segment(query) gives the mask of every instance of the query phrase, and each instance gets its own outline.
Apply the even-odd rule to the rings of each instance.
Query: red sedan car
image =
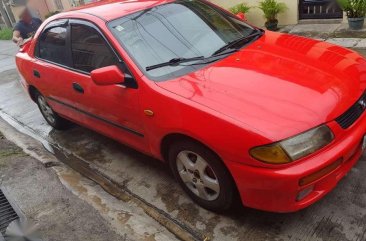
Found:
[[[158,0],[132,1],[108,1],[57,15],[46,20],[30,42],[21,49],[16,58],[23,84],[49,124],[57,129],[63,129],[68,120],[80,124],[126,144],[142,152],[169,163],[175,177],[191,198],[204,208],[217,211],[227,210],[239,196],[243,205],[258,209],[279,212],[291,212],[307,207],[331,191],[359,159],[365,147],[366,119],[366,60],[357,53],[328,43],[290,35],[266,31],[253,27],[226,11],[206,1],[194,0]]]

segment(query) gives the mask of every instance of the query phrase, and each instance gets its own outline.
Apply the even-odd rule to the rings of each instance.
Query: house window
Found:
[[[55,5],[58,11],[59,10],[64,10],[64,8],[61,0],[54,0]]]

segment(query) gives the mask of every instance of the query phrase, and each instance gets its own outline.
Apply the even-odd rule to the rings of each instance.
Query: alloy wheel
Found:
[[[212,201],[217,199],[220,193],[220,184],[217,176],[206,160],[196,153],[189,151],[181,151],[177,156],[176,160],[177,168],[180,177],[183,182],[189,189],[192,192],[197,196],[207,201]]]
[[[51,123],[55,123],[55,114],[52,109],[48,104],[43,96],[39,95],[38,98],[38,103],[40,107],[40,109],[46,119]]]

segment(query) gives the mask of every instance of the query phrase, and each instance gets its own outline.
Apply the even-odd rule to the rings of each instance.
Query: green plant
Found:
[[[10,28],[3,28],[5,29],[0,29],[0,40],[11,40],[13,35],[13,30]]]
[[[241,13],[245,13],[249,12],[249,11],[251,7],[249,6],[245,3],[241,3],[239,4],[238,4],[234,6],[229,9],[230,11],[231,12],[236,15],[237,14]]]
[[[276,22],[277,20],[277,15],[286,11],[287,9],[287,7],[285,3],[281,3],[276,1],[277,0],[265,0],[260,2],[259,3],[259,8],[263,11],[264,15],[267,20],[267,22]]]
[[[365,17],[366,13],[366,0],[337,0],[338,3],[341,8],[344,12],[346,12],[348,18],[360,18]]]

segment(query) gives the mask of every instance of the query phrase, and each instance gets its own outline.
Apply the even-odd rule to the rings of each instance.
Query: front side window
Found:
[[[236,19],[231,15],[213,6],[198,0],[179,0],[174,2],[162,5],[132,14],[113,21],[109,25],[111,31],[139,66],[148,76],[154,80],[164,80],[185,74],[196,69],[194,66],[184,65],[166,66],[149,70],[148,66],[153,66],[176,58],[210,57],[219,49],[231,42],[249,35],[255,30],[248,25]]]
[[[85,25],[79,24],[71,24],[71,44],[73,68],[88,73],[96,69],[117,64],[116,57],[100,34],[93,28]]]
[[[67,27],[56,26],[51,28],[46,29],[42,34],[39,41],[39,47],[38,57],[42,58],[42,59],[66,66],[68,63],[67,55],[68,51],[66,42],[67,36]]]

